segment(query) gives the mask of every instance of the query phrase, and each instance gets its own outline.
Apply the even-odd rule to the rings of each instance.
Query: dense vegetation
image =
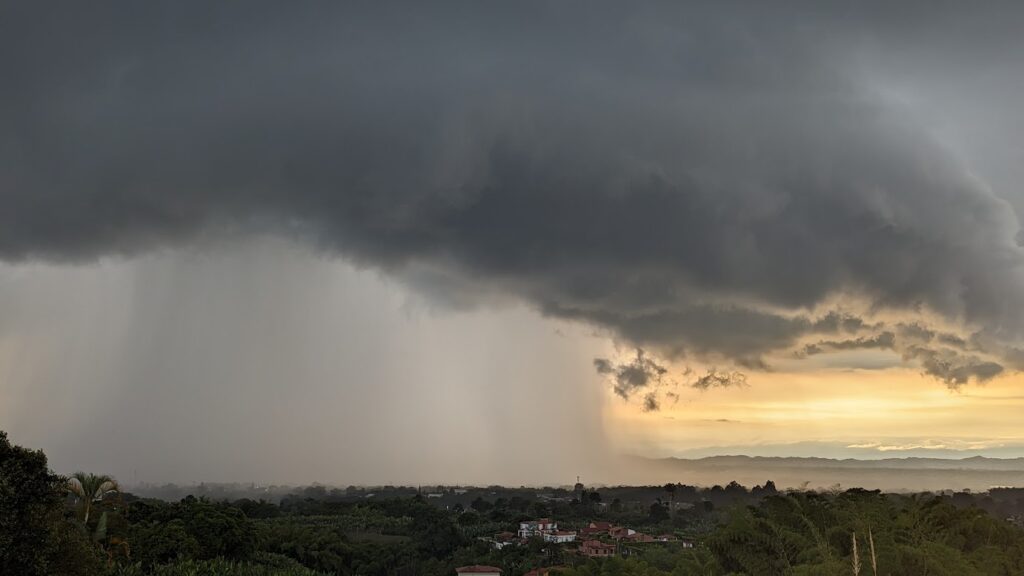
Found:
[[[0,574],[92,576],[187,576],[452,575],[456,566],[479,563],[503,567],[506,575],[518,576],[535,567],[560,566],[565,576],[632,575],[800,575],[807,574],[918,575],[1024,574],[1024,531],[1004,520],[1022,505],[1019,491],[1005,490],[982,495],[896,495],[856,489],[830,492],[778,491],[771,483],[748,490],[737,484],[704,490],[682,485],[607,488],[599,491],[508,489],[497,487],[418,494],[415,489],[385,488],[373,491],[308,488],[275,502],[249,498],[225,500],[188,496],[172,502],[123,494],[113,479],[101,475],[77,474],[69,480],[50,473],[43,453],[12,446],[0,431]],[[671,534],[695,544],[691,549],[678,542],[621,544],[614,559],[587,559],[575,553],[575,546],[550,544],[537,539],[498,550],[481,538],[514,528],[517,521],[551,515],[565,528],[578,528],[599,519],[654,534]],[[1002,510],[999,518],[982,508]]]

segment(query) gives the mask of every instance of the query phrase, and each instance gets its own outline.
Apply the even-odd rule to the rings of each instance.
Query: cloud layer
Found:
[[[0,98],[0,259],[85,260],[108,254],[133,254],[208,236],[271,231],[305,239],[318,247],[465,300],[492,293],[527,300],[546,314],[582,320],[662,355],[705,357],[763,370],[771,352],[888,348],[952,385],[999,374],[1024,330],[1024,252],[1017,244],[1018,222],[1011,208],[902,104],[872,82],[863,60],[878,46],[926,63],[940,61],[951,44],[950,74],[1020,43],[1008,22],[1021,22],[1020,9],[892,11],[884,4],[837,9],[714,3],[621,5],[589,2],[514,3],[499,7],[455,2],[294,7],[256,1],[240,7],[154,2],[48,8],[30,4],[4,7],[0,20],[0,69],[7,85]],[[900,335],[886,314],[921,314],[923,331],[931,318],[953,327],[944,341]],[[863,304],[863,313],[838,315],[828,305],[846,295]],[[969,43],[958,30],[985,30],[985,23],[1001,24],[981,42]]]

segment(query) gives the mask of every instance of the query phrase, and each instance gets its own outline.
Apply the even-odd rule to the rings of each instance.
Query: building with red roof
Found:
[[[634,530],[624,527],[615,526],[617,527],[611,527],[608,531],[608,535],[612,538],[617,540],[625,538],[632,535],[636,533]]]
[[[616,551],[616,545],[606,543],[596,540],[590,540],[582,543],[579,550],[582,555],[589,557],[607,557],[615,555]]]

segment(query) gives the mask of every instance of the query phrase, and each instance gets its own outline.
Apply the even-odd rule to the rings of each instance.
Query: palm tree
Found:
[[[101,502],[107,494],[120,492],[120,488],[116,481],[111,476],[79,472],[75,472],[68,481],[68,490],[77,498],[79,505],[79,514],[84,523],[88,524],[90,514],[94,502]]]
[[[664,491],[668,493],[670,497],[671,502],[671,506],[673,510],[675,509],[674,504],[674,500],[677,489],[677,485],[673,483],[668,483],[663,487]]]

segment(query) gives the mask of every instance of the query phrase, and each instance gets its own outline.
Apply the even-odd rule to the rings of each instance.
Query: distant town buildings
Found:
[[[559,530],[558,523],[548,517],[520,522],[518,532],[501,532],[489,537],[478,538],[492,544],[493,548],[501,550],[505,547],[525,544],[528,538],[540,538],[549,543],[564,544],[582,541],[576,552],[587,557],[606,557],[620,554],[629,555],[637,552],[638,548],[631,546],[636,544],[659,543],[676,543],[685,548],[693,548],[693,542],[679,539],[676,535],[668,533],[655,536],[639,532],[630,528],[603,521],[591,521],[577,531]]]
[[[478,539],[491,543],[495,549],[500,550],[508,546],[513,546],[519,543],[516,539],[516,535],[511,532],[501,532],[494,535],[493,538],[482,537]]]
[[[577,534],[575,531],[557,531],[544,534],[543,537],[544,541],[556,543],[564,543],[575,542]]]
[[[550,519],[546,518],[541,519],[521,522],[518,534],[521,538],[527,538],[535,536],[540,537],[553,533],[557,531],[557,524]]]
[[[605,543],[598,540],[589,540],[582,543],[579,550],[582,555],[593,558],[594,557],[609,557],[615,555],[616,549],[616,544]]]
[[[612,527],[611,522],[590,522],[587,527],[582,528],[579,532],[580,537],[589,537],[607,534]]]
[[[625,527],[613,526],[608,529],[607,532],[608,536],[616,540],[621,540],[628,537],[635,535],[636,531]]]

